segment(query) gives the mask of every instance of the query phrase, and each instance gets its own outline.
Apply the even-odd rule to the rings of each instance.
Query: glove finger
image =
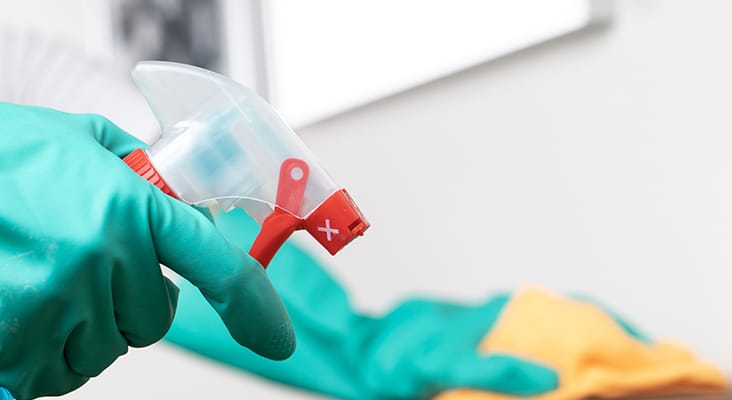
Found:
[[[168,330],[174,316],[178,292],[177,287],[166,278],[162,276],[152,244],[148,242],[136,245],[135,250],[139,264],[124,264],[117,267],[111,277],[88,274],[80,279],[90,279],[82,285],[92,290],[86,302],[95,306],[88,311],[92,314],[79,314],[80,321],[71,331],[66,340],[64,354],[70,368],[83,376],[96,376],[106,368],[118,357],[127,352],[128,345],[139,347],[148,345],[161,339]],[[106,285],[99,285],[99,282],[111,282],[111,288]]]
[[[90,377],[97,376],[121,355],[126,353],[128,348],[127,342],[116,328],[114,321],[99,323],[93,319],[77,326],[68,337],[64,350],[64,355],[69,368],[81,376]]]
[[[469,388],[517,396],[535,396],[556,389],[559,382],[559,378],[555,371],[545,366],[507,355],[499,354],[487,356],[482,356],[478,353],[457,360],[450,368],[450,372],[444,384],[446,389]]]
[[[163,276],[153,250],[150,257],[143,257],[152,261],[150,264],[140,265],[130,268],[121,269],[116,274],[114,286],[112,291],[114,302],[114,315],[116,319],[116,326],[131,347],[144,347],[159,341],[167,332],[174,318],[179,293],[176,285]]]
[[[236,341],[263,356],[273,359],[285,359],[291,355],[295,346],[294,331],[285,307],[259,263],[228,242],[205,216],[192,208],[155,190],[150,215],[150,223],[157,254],[161,262],[197,286],[221,317],[232,336]]]
[[[84,121],[91,124],[91,129],[89,130],[92,134],[95,140],[112,153],[121,158],[129,154],[137,148],[145,148],[146,144],[120,128],[104,117],[97,115],[77,115]]]

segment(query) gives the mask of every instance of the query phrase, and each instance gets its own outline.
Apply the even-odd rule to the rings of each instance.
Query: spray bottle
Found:
[[[346,190],[336,184],[319,165],[307,147],[277,114],[272,107],[253,91],[219,74],[191,66],[167,62],[149,61],[138,63],[132,71],[133,79],[160,123],[161,137],[144,150],[139,148],[123,159],[134,171],[169,195],[189,204],[204,207],[217,206],[226,211],[241,207],[261,224],[261,229],[249,252],[265,268],[286,239],[296,230],[305,229],[330,253],[334,255],[356,237],[363,235],[369,224]]]

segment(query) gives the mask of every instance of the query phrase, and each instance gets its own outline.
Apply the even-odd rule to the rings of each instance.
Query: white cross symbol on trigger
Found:
[[[317,230],[321,232],[325,232],[327,236],[327,241],[332,241],[332,234],[339,234],[339,230],[334,228],[331,228],[329,219],[325,219],[325,227],[318,227]]]

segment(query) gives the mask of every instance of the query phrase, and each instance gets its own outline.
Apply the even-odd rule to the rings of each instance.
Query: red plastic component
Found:
[[[300,159],[292,158],[288,158],[281,165],[276,200],[276,205],[290,212],[295,215],[299,214],[300,209],[309,174],[309,168],[306,162]]]
[[[356,237],[363,235],[370,225],[344,188],[334,193],[309,215],[302,225],[330,254],[334,255]]]
[[[139,148],[123,158],[123,161],[136,173],[157,187],[166,194],[174,198],[178,199],[178,197],[159,174],[153,166],[145,152]]]
[[[263,221],[261,229],[249,251],[250,256],[258,260],[265,269],[278,250],[295,230],[302,229],[303,220],[296,216],[300,209],[309,174],[309,167],[304,160],[293,158],[284,160],[281,165],[276,197],[276,206],[273,212]]]
[[[249,251],[249,255],[254,258],[266,269],[268,265],[276,253],[294,231],[302,229],[302,219],[277,206],[272,213],[263,221],[261,229]]]

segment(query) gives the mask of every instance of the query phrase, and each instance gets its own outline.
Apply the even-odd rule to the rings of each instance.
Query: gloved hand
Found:
[[[291,244],[284,244],[268,269],[271,279],[286,303],[298,335],[298,349],[290,360],[276,363],[256,358],[236,346],[198,292],[188,285],[181,285],[180,308],[166,339],[215,359],[278,381],[347,399],[410,399],[430,397],[446,389],[467,387],[516,395],[533,395],[554,389],[557,385],[557,375],[548,368],[506,355],[481,355],[476,350],[479,342],[489,330],[509,296],[498,296],[480,306],[464,306],[432,301],[411,301],[403,304],[384,317],[374,318],[358,314],[351,309],[345,292],[311,257]],[[243,246],[251,242],[258,230],[257,224],[239,209],[228,213],[214,215],[219,230],[233,242]]]
[[[159,263],[167,265],[197,286],[225,323],[229,333],[241,344],[268,358],[285,359],[294,351],[294,335],[287,312],[260,265],[227,241],[203,215],[191,207],[169,197],[132,172],[119,158],[143,144],[101,117],[89,115],[71,115],[47,109],[0,103],[0,282],[0,386],[6,387],[18,399],[67,393],[83,384],[88,378],[98,375],[130,346],[141,347],[157,341],[167,332],[176,308],[178,289],[161,274]]]

